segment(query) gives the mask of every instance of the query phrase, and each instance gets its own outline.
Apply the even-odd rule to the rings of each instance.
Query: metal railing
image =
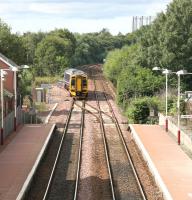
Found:
[[[20,106],[18,107],[17,108],[16,125],[18,126],[24,124],[34,124],[41,123],[41,121],[37,118],[36,114],[31,115],[29,112],[24,112],[21,108]],[[5,138],[9,135],[14,132],[14,111],[13,111],[10,113],[5,117],[4,118],[4,126],[3,126],[4,128],[3,133],[4,131],[3,137]],[[0,121],[0,128],[1,126],[1,119]]]
[[[13,133],[14,127],[14,112],[12,112],[8,114],[4,119],[4,138],[8,136],[12,131]]]

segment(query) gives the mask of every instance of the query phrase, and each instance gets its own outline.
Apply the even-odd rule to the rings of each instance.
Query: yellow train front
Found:
[[[80,70],[74,69],[69,69],[65,71],[64,76],[64,87],[69,90],[70,96],[77,98],[83,98],[87,97],[88,93],[88,78],[86,73]]]

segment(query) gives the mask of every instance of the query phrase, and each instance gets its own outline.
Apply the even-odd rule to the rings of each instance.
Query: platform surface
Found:
[[[15,200],[21,189],[37,158],[49,134],[52,129],[53,125],[49,124],[45,125],[41,124],[37,125],[31,125],[25,125],[16,133],[14,137],[10,142],[10,143],[6,145],[0,154],[0,200]]]
[[[156,180],[162,179],[162,182],[167,189],[168,193],[169,193],[171,198],[168,197],[168,199],[181,200],[192,200],[192,161],[184,152],[180,147],[163,129],[163,128],[157,125],[131,125],[133,135],[137,141],[136,142],[141,144],[142,142],[143,150],[142,148],[143,153],[149,156],[151,163],[149,161],[149,165],[155,165],[151,168],[158,170],[159,178],[157,175]]]

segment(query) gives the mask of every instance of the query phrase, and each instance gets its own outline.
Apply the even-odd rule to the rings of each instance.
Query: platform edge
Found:
[[[53,124],[51,128],[44,144],[42,148],[41,149],[40,153],[39,153],[35,162],[24,183],[16,199],[16,200],[20,200],[24,199],[25,196],[32,182],[34,176],[40,163],[41,159],[42,159],[47,147],[53,133],[55,128],[56,128],[56,124]]]
[[[166,200],[173,200],[173,199],[167,188],[160,175],[158,171],[150,157],[147,151],[141,141],[137,133],[132,124],[129,124],[130,129],[134,139],[144,158],[148,164],[149,168],[151,172],[155,178],[156,183],[158,184]]]
[[[55,103],[54,107],[52,109],[46,118],[44,122],[44,124],[47,124],[48,123],[51,116],[53,112],[56,108],[58,104],[59,103]]]

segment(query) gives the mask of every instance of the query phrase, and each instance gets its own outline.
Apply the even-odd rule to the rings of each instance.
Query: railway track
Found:
[[[105,156],[107,161],[107,165],[108,169],[111,188],[112,199],[135,199],[133,200],[142,199],[146,199],[146,197],[138,177],[127,147],[124,139],[122,133],[121,129],[112,107],[109,101],[109,97],[107,94],[105,86],[104,86],[102,78],[98,78],[94,80],[95,86],[95,93],[97,104],[99,110],[100,124],[103,140],[105,152]],[[103,114],[103,112],[107,112],[107,115]],[[110,113],[111,117],[108,117]],[[100,92],[98,92],[98,87],[99,89]],[[100,79],[99,81],[96,80]]]
[[[55,161],[49,181],[43,198],[44,200],[51,199],[65,199],[69,200],[78,198],[77,197],[78,186],[79,180],[79,176],[81,160],[81,151],[83,134],[84,124],[84,110],[74,105],[75,100],[73,100],[69,114],[66,123],[64,131]],[[84,107],[86,102],[81,101],[77,102]]]
[[[108,95],[102,78],[96,72],[92,78],[96,81],[90,81],[92,88],[86,103],[86,109],[83,101],[72,101],[71,107],[69,110],[70,104],[68,104],[67,113],[64,106],[63,112],[65,116],[65,126],[61,123],[57,124],[61,126],[60,135],[62,137],[60,145],[57,145],[58,153],[53,154],[58,158],[54,165],[52,163],[53,168],[50,179],[47,178],[44,188],[39,190],[41,195],[36,194],[34,198],[30,197],[26,199],[84,199],[89,199],[93,200],[104,199],[146,199],[141,187],[138,187],[139,179],[135,177],[138,174],[133,170],[134,166],[130,163],[131,161],[127,147],[122,134],[120,126],[113,110],[114,106],[109,105],[113,96]],[[81,163],[81,149],[82,143],[83,131],[84,131],[83,153],[82,164]],[[84,111],[87,110],[86,115],[86,128],[84,129]],[[46,169],[45,167],[38,176],[49,176],[43,174]],[[80,163],[81,165],[81,180],[79,180],[80,168]],[[91,115],[90,115],[88,111],[92,111]],[[94,82],[95,82],[95,92],[94,89]],[[40,182],[38,179],[35,183]],[[93,72],[97,71],[95,68]],[[36,186],[39,188],[42,186]]]

